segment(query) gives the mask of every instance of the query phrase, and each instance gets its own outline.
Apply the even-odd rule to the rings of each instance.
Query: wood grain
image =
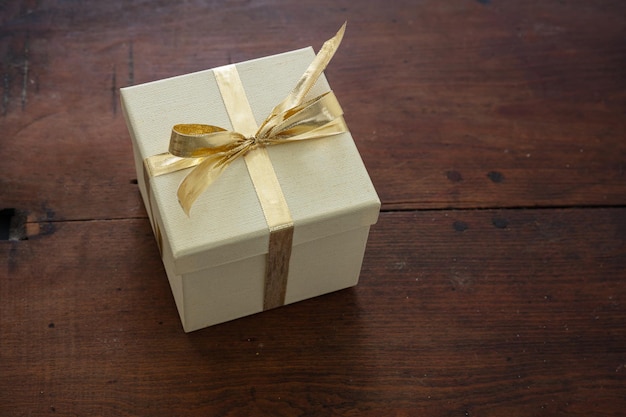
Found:
[[[626,408],[626,286],[626,95],[624,27],[625,2],[614,0],[587,1],[413,0],[189,1],[0,0],[0,209],[14,209],[22,240],[0,241],[0,416],[273,415],[296,416],[621,416]],[[384,205],[379,222],[372,230],[358,287],[184,335],[137,187],[129,139],[119,102],[118,88],[312,45],[316,49],[348,19],[347,35],[326,74],[345,111],[347,121]]]
[[[263,2],[207,5],[198,1],[181,5],[169,2],[41,2],[13,10],[5,5],[3,24],[5,99],[2,122],[6,138],[0,151],[3,163],[0,173],[0,186],[6,190],[3,205],[28,210],[34,218],[64,220],[145,216],[135,191],[128,135],[118,103],[117,88],[311,45],[317,48],[347,19],[350,23],[344,44],[326,73],[346,112],[346,117],[385,205],[388,209],[611,205],[624,205],[626,185],[624,163],[626,151],[625,94],[622,62],[624,58],[622,3],[608,1],[594,7],[582,1],[565,4],[555,1],[523,6],[460,0],[452,2],[423,1],[365,2],[360,7],[347,2]],[[36,155],[38,162],[34,167],[23,163]],[[318,19],[311,21],[307,16],[314,11]]]
[[[276,415],[478,415],[485,416],[570,415],[619,415],[626,405],[623,389],[626,379],[624,348],[626,341],[623,272],[626,268],[626,209],[571,209],[567,210],[499,210],[384,213],[373,231],[358,287],[184,335],[147,220],[61,222],[50,235],[19,242],[3,242],[0,259],[12,272],[0,284],[3,302],[0,306],[2,337],[0,415],[44,415],[54,410],[60,415]],[[63,248],[61,257],[49,248]],[[467,226],[459,232],[458,222]]]

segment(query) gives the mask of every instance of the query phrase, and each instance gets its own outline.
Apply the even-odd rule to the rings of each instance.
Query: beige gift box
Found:
[[[172,126],[182,123],[203,123],[231,129],[231,124],[212,69],[194,73],[121,89],[121,99],[132,140],[139,187],[161,247],[163,261],[184,330],[187,332],[263,311],[265,269],[268,250],[269,232],[256,192],[242,158],[233,162],[224,172],[196,201],[188,218],[177,201],[176,191],[188,169],[152,178],[144,178],[143,159],[167,151]],[[293,243],[286,289],[285,304],[291,303],[357,285],[370,225],[377,221],[380,202],[351,136],[348,132],[335,136],[276,146],[266,147],[294,222]],[[237,69],[256,120],[259,125],[271,111],[291,90],[316,55],[311,47],[236,64]],[[307,96],[314,97],[330,90],[323,74]]]

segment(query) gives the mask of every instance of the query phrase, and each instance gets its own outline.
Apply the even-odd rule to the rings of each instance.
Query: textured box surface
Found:
[[[244,162],[240,159],[233,162],[196,202],[188,218],[177,202],[176,191],[187,170],[152,178],[147,184],[143,170],[143,158],[167,151],[172,126],[181,123],[205,123],[230,129],[231,125],[212,70],[199,72],[122,89],[121,98],[132,139],[140,190],[145,203],[153,205],[151,215],[162,233],[164,263],[184,328],[189,331],[262,311],[264,270],[269,237],[268,228]],[[268,152],[294,221],[293,247],[285,303],[291,303],[357,284],[369,226],[377,220],[380,203],[350,134],[345,133],[337,136],[269,147]],[[287,95],[314,57],[312,48],[299,50],[236,64],[256,121],[260,124],[274,106]],[[313,97],[330,90],[323,74],[308,96]]]

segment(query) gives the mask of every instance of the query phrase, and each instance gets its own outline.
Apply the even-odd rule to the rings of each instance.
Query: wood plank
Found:
[[[624,2],[546,1],[514,5],[495,1],[370,1],[355,3],[343,1],[222,3],[208,6],[205,2],[102,2],[91,0],[64,2],[48,1],[3,2],[0,8],[0,43],[2,98],[0,164],[0,208],[18,208],[38,221],[145,217],[135,186],[130,144],[119,104],[117,88],[311,45],[317,47],[347,19],[350,23],[344,44],[327,72],[382,199],[387,209],[430,208],[625,205],[626,87],[622,64],[626,53],[623,42]]]
[[[298,1],[213,2],[20,0],[0,3],[0,209],[13,208],[26,219],[22,241],[0,241],[0,416],[49,415],[366,415],[526,416],[530,415],[619,416],[625,408],[626,279],[626,138],[623,21],[626,4],[618,0],[501,2],[496,0]],[[359,287],[184,335],[135,183],[130,143],[119,105],[118,88],[311,45],[316,48],[347,19],[349,23],[345,41],[327,72],[386,210],[372,231]],[[505,209],[537,206],[553,209]]]
[[[437,415],[526,416],[531,415],[618,416],[625,408],[626,287],[626,209],[424,211],[383,213],[372,233],[358,287],[184,335],[147,220],[141,219],[42,223],[42,233],[24,241],[0,242],[0,415],[9,416],[56,414],[117,416],[226,415]]]

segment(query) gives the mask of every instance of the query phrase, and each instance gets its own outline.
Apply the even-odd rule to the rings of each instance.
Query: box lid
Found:
[[[188,169],[150,179],[150,195],[156,220],[172,251],[176,273],[182,274],[266,253],[268,247],[269,231],[244,161],[240,158],[232,163],[223,173],[195,202],[188,218],[177,201],[176,191]],[[268,147],[268,152],[294,221],[293,246],[375,223],[378,217],[380,202],[349,132],[337,136]],[[138,178],[143,198],[147,199],[142,164],[144,158],[167,151],[172,126],[181,123],[204,123],[230,129],[231,125],[212,70],[207,70],[121,89],[121,98],[133,142]],[[315,56],[311,47],[245,62],[236,65],[256,120],[259,125],[276,105],[288,94]],[[311,98],[330,90],[323,74],[309,94]]]

